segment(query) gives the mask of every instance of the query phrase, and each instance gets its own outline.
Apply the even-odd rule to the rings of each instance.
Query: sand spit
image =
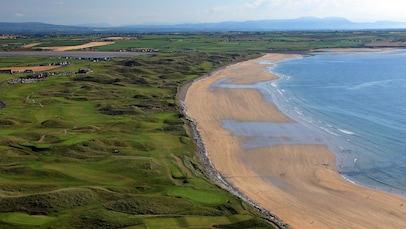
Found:
[[[187,115],[193,122],[201,140],[200,146],[205,149],[208,157],[205,163],[210,163],[220,175],[213,173],[216,179],[227,183],[230,187],[278,217],[292,228],[304,229],[313,228],[402,228],[406,223],[406,198],[383,192],[364,188],[345,181],[335,169],[336,164],[334,155],[323,145],[280,145],[269,147],[246,149],[241,148],[244,138],[235,136],[229,131],[222,128],[222,120],[255,121],[280,123],[293,122],[281,112],[272,104],[263,100],[260,93],[256,89],[226,88],[213,88],[213,84],[221,79],[232,79],[234,84],[248,84],[275,79],[274,75],[263,71],[270,65],[257,64],[261,61],[268,61],[272,63],[297,56],[281,54],[269,54],[260,58],[236,64],[218,71],[190,85],[184,103]]]

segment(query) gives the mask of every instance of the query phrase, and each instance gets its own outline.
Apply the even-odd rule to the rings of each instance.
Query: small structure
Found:
[[[0,110],[2,108],[6,108],[7,106],[4,102],[0,100]]]
[[[12,70],[10,69],[3,69],[5,70],[0,70],[0,74],[13,74]]]
[[[90,69],[79,69],[78,72],[78,74],[88,74],[92,72],[92,70]]]

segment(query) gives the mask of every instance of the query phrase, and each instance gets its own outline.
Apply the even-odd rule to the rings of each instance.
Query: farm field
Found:
[[[377,48],[382,47],[403,47],[406,40],[406,32],[402,31],[393,32],[389,31],[337,31],[315,32],[238,32],[216,33],[172,33],[150,34],[126,34],[118,35],[104,34],[76,36],[72,35],[42,36],[22,36],[17,38],[13,36],[5,37],[0,40],[0,51],[19,51],[35,50],[40,51],[50,47],[62,51],[66,51],[74,49],[81,49],[97,51],[119,51],[136,52],[140,51],[177,52],[190,52],[194,51],[203,52],[222,52],[249,51],[253,52],[276,51],[303,51],[327,48],[354,48],[373,47]]]
[[[8,80],[28,76],[24,74],[10,74],[0,73],[0,102],[6,106],[0,110],[0,228],[161,228],[165,227],[182,228],[283,228],[240,199],[221,189],[206,176],[205,170],[196,154],[196,146],[186,119],[181,112],[177,98],[181,86],[188,82],[226,65],[260,56],[264,52],[276,51],[299,52],[322,48],[364,48],[372,45],[375,49],[385,42],[397,44],[406,38],[406,33],[374,32],[276,33],[239,33],[143,34],[105,34],[77,36],[4,36],[0,41],[0,49],[3,53],[29,50],[40,53],[43,47],[77,47],[94,42],[111,42],[101,46],[86,48],[88,52],[106,51],[141,52],[148,55],[100,59],[63,57],[64,50],[60,56],[0,56],[0,69],[22,68],[32,70],[40,65],[68,61],[69,65],[60,66],[54,71],[70,73],[50,76],[36,83],[8,84]],[[78,69],[92,69],[88,74],[77,74]],[[49,71],[54,69],[43,69],[38,71]]]

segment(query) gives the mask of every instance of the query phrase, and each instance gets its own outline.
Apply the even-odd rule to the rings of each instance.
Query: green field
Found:
[[[271,51],[306,51],[312,49],[345,47],[358,48],[366,47],[366,45],[373,45],[380,42],[402,42],[406,40],[406,31],[394,31],[378,30],[376,31],[336,31],[314,32],[238,32],[216,33],[188,33],[134,34],[129,34],[113,35],[123,38],[120,40],[114,40],[115,44],[91,48],[92,50],[107,51],[139,51],[147,49],[154,49],[161,53],[197,52],[229,52],[244,51],[258,52]],[[41,47],[70,46],[83,44],[94,41],[104,41],[109,38],[112,34],[98,34],[85,36],[63,35],[46,37],[42,36],[24,36],[17,39],[0,39],[0,51],[32,50],[36,50]],[[29,49],[22,48],[25,44],[40,43]]]
[[[228,197],[222,193],[216,192],[218,191],[208,190],[198,190],[187,188],[177,188],[175,189],[169,190],[168,194],[171,196],[180,197],[204,204],[211,205],[219,205],[224,204],[228,201]]]

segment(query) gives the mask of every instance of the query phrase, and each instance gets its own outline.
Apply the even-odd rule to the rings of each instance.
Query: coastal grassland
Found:
[[[350,48],[357,48],[364,47],[368,44],[385,41],[390,42],[395,42],[404,39],[405,32],[391,33],[387,31],[336,31],[330,32],[240,32],[218,33],[183,33],[171,34],[145,34],[136,39],[116,41],[116,44],[100,47],[98,49],[107,51],[118,50],[137,50],[147,48],[159,49],[162,52],[185,52],[190,51],[221,52],[228,52],[237,50],[252,51],[301,51],[313,49],[345,47]]]
[[[188,33],[142,34],[135,39],[127,40],[118,40],[115,44],[99,47],[98,50],[108,51],[127,50],[133,50],[135,51],[148,48],[157,49],[161,52],[190,52],[194,51],[215,52],[233,52],[237,50],[252,51],[303,51],[312,49],[331,48],[360,48],[373,45],[374,43],[383,42],[395,43],[399,41],[403,41],[406,33],[404,32],[392,33],[388,31],[326,31],[322,32],[239,32],[217,33]]]
[[[62,46],[71,46],[83,44],[94,40],[99,38],[98,37],[92,36],[75,36],[71,35],[67,36],[60,36],[54,35],[56,36],[42,35],[39,36],[35,35],[30,36],[18,36],[14,38],[6,39],[0,39],[0,50],[3,51],[27,50],[34,50],[39,47]],[[25,48],[25,46],[30,44],[37,44],[29,48]]]
[[[0,55],[0,68],[12,67],[25,66],[32,66],[39,65],[44,63],[48,63],[50,59],[49,57],[35,57],[29,56],[22,58],[20,56],[2,57]]]
[[[82,68],[91,68],[93,73],[50,76],[40,82],[28,84],[10,84],[3,82],[0,86],[0,100],[7,104],[6,108],[0,109],[0,228],[160,228],[164,227],[273,228],[271,224],[252,207],[213,184],[203,173],[204,169],[195,154],[195,146],[185,119],[179,110],[176,98],[177,89],[184,83],[196,78],[218,67],[257,56],[257,54],[237,53],[200,53],[146,55],[128,58],[116,58],[101,62],[92,62],[88,60],[71,60],[71,65],[62,67],[57,70],[69,72]],[[55,59],[40,57],[4,58],[5,67],[22,64],[26,65],[41,63]],[[8,77],[20,77],[17,73]]]
[[[35,50],[46,47],[72,46],[85,44],[91,42],[95,42],[114,41],[115,43],[109,45],[89,48],[92,50],[107,51],[131,51],[135,52],[139,51],[152,50],[166,53],[175,52],[221,52],[250,51],[306,51],[312,49],[335,48],[350,48],[379,47],[383,44],[387,47],[394,46],[398,47],[400,42],[405,42],[406,32],[402,31],[388,31],[384,30],[370,31],[365,31],[307,31],[285,32],[249,32],[197,33],[152,33],[114,34],[114,36],[119,36],[121,39],[112,39],[110,34],[85,35],[81,36],[77,35],[31,36],[23,36],[16,39],[0,39],[0,51]],[[34,46],[26,48],[26,44],[37,44]]]

